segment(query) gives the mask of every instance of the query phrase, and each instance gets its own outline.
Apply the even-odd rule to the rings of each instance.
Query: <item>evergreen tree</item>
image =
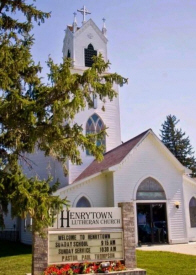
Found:
[[[183,129],[179,129],[175,126],[178,124],[179,120],[173,115],[168,115],[166,118],[165,122],[162,124],[161,135],[160,134],[163,143],[181,163],[183,165],[193,171],[192,172],[191,176],[196,178],[196,160],[194,156],[194,152],[192,147],[188,136],[186,137],[186,133],[181,130]]]
[[[38,178],[27,178],[20,166],[21,161],[31,168],[31,161],[25,156],[34,152],[35,148],[44,152],[46,156],[52,156],[63,164],[69,159],[74,163],[80,164],[81,160],[78,147],[89,150],[100,161],[104,150],[103,146],[97,147],[94,141],[105,133],[105,129],[96,136],[95,134],[83,135],[82,126],[75,123],[73,119],[77,113],[84,109],[87,104],[92,106],[92,92],[103,101],[107,98],[111,100],[117,95],[112,86],[114,82],[122,85],[128,81],[117,74],[104,73],[110,64],[104,62],[100,56],[94,58],[93,66],[84,72],[83,75],[71,74],[71,63],[70,59],[64,59],[62,64],[56,65],[50,57],[47,63],[50,69],[48,86],[44,84],[38,74],[41,70],[40,64],[35,64],[30,50],[34,42],[32,34],[33,23],[42,24],[51,14],[40,11],[26,0],[0,0],[0,7],[0,102],[0,215],[0,221],[3,226],[3,215],[7,210],[8,203],[12,204],[12,215],[24,218],[29,214],[33,219],[34,231],[40,232],[51,223],[50,211],[62,209],[63,204],[68,205],[67,199],[62,200],[58,197],[52,196],[53,192],[57,189],[57,183],[50,187],[50,178],[42,181]],[[14,19],[18,16],[20,20]]]

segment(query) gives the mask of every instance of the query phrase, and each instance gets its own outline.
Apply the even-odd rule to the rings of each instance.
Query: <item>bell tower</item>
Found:
[[[101,30],[90,18],[87,22],[85,18],[91,14],[84,5],[78,12],[82,14],[83,20],[80,26],[78,25],[75,12],[74,15],[73,23],[66,28],[64,41],[63,44],[63,56],[71,58],[73,62],[73,67],[72,72],[82,74],[87,69],[92,66],[92,56],[101,54],[105,62],[108,62],[107,49],[107,44],[108,40],[106,36],[107,30],[104,18],[103,20],[103,25]],[[104,103],[105,111],[102,110],[103,103],[97,98],[93,98],[94,104],[93,108],[86,107],[85,110],[76,115],[75,120],[79,125],[83,125],[84,133],[85,135],[91,131],[99,131],[103,126],[107,126],[107,135],[102,142],[105,146],[107,152],[121,144],[120,124],[119,103],[118,95],[113,101],[107,100]],[[68,163],[68,168],[69,172],[68,179],[68,184],[72,183],[87,166],[93,161],[94,157],[87,152],[81,150],[81,155],[83,164],[79,166]],[[118,92],[118,86],[114,85],[114,89]]]
[[[90,19],[86,22],[86,15],[91,13],[84,7],[77,11],[83,14],[83,19],[81,28],[78,26],[76,18],[76,13],[74,13],[74,19],[72,25],[68,25],[67,27],[63,44],[63,57],[69,57],[73,60],[73,64],[75,68],[81,69],[85,70],[85,67],[90,67],[92,61],[91,58],[93,55],[97,55],[101,53],[105,61],[107,61],[107,43],[105,21],[104,22],[102,31],[98,28],[94,22]]]

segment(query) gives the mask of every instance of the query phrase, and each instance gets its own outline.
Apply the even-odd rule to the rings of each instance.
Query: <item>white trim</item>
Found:
[[[189,243],[189,242],[188,238],[184,238],[180,239],[174,239],[170,240],[169,244],[180,244]]]
[[[103,41],[106,44],[108,41],[109,40],[105,37],[97,26],[92,19],[89,19],[86,23],[81,26],[83,27],[79,27],[81,28],[77,30],[73,35],[75,37],[76,37],[82,33],[88,26],[91,26]]]
[[[183,183],[187,184],[186,183],[188,182],[196,186],[196,180],[186,175],[183,175]]]
[[[171,159],[171,160],[175,162],[177,167],[178,167],[179,170],[185,173],[186,168],[185,170],[185,168],[179,161],[170,151],[163,143],[155,134],[152,130],[149,130],[148,134],[151,134],[153,136],[160,146],[161,147],[165,150],[166,150],[166,151],[168,155]]]
[[[89,207],[94,207],[93,204],[92,200],[90,198],[87,194],[83,192],[84,193],[81,193],[75,198],[73,202],[72,207],[76,207],[77,204],[79,200],[83,197],[85,197],[89,202],[91,206]]]
[[[128,153],[121,161],[119,164],[117,164],[119,168],[121,164],[122,165],[133,153],[136,149],[137,148],[138,148],[143,141],[149,134],[151,130],[148,130],[147,132],[139,141]],[[135,138],[134,136],[133,140]],[[129,142],[129,141],[130,140],[126,141]]]
[[[76,229],[68,231],[70,230],[68,230],[64,231],[66,230],[55,230],[57,229],[51,230],[51,227],[50,230],[47,232],[50,234],[65,234],[66,231],[66,235],[67,234],[72,233],[74,233],[72,234],[80,232],[83,233],[90,233],[94,232],[95,233],[110,232],[122,232],[122,229],[120,228],[114,228],[106,229],[108,228],[94,229],[84,230],[78,229],[78,230]]]
[[[70,190],[73,189],[81,184],[86,184],[87,182],[87,181],[91,180],[91,179],[101,175],[102,173],[103,172],[99,172],[97,173],[92,175],[88,177],[84,178],[79,181],[74,182],[69,185],[65,187],[63,187],[59,189],[55,192],[55,195],[63,195],[63,193],[70,189]]]
[[[138,181],[135,186],[133,192],[133,196],[134,200],[138,200],[136,199],[137,191],[140,185],[144,180],[148,178],[152,178],[160,184],[164,191],[166,196],[166,200],[168,199],[167,192],[166,194],[165,187],[164,189],[162,184],[161,184],[159,179],[153,176],[148,174],[149,175],[144,176],[138,180]]]

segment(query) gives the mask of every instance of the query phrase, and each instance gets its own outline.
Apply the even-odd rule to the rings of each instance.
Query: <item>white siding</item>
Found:
[[[86,181],[80,184],[74,184],[65,189],[64,191],[60,192],[60,197],[63,198],[67,197],[67,198],[70,202],[71,207],[75,207],[79,199],[83,196],[85,196],[90,202],[92,207],[104,207],[108,206],[107,197],[107,192],[106,177],[103,175],[95,177],[91,180]]]
[[[187,226],[188,236],[189,241],[196,241],[196,228],[191,228],[190,220],[189,203],[192,197],[194,196],[196,199],[196,181],[190,178],[184,177],[184,200],[186,215],[186,222]]]
[[[21,219],[21,230],[20,234],[21,242],[25,244],[32,244],[32,234],[28,226],[29,226],[30,222],[30,220],[28,217],[26,221],[26,225],[25,227],[25,222],[24,218],[22,221]]]
[[[146,177],[151,177],[157,180],[162,186],[165,191],[167,200],[168,225],[169,227],[169,243],[182,242],[187,242],[187,237],[185,221],[184,204],[183,200],[182,175],[168,158],[166,152],[160,148],[154,138],[149,135],[141,144],[128,155],[123,163],[117,171],[116,171],[114,180],[115,188],[114,194],[115,200],[115,206],[117,206],[118,202],[136,201],[136,192],[139,185]],[[181,205],[178,210],[174,205],[175,201],[179,201]]]
[[[11,206],[9,203],[8,207],[8,211],[7,215],[4,215],[4,222],[5,226],[4,230],[14,230],[14,228],[18,229],[18,218],[12,218],[11,213]],[[0,229],[1,231],[1,227]]]
[[[114,197],[113,182],[113,173],[111,172],[110,174],[109,172],[106,176],[107,192],[107,206],[109,207],[113,207],[114,205]]]
[[[73,35],[69,29],[67,28],[65,36],[63,43],[63,48],[62,53],[63,51],[63,57],[67,57],[68,51],[69,49],[71,56],[71,57],[74,61],[74,48],[73,39]]]
[[[51,157],[46,157],[42,151],[40,151],[36,150],[34,154],[32,154],[26,155],[30,164],[32,165],[32,169],[28,168],[25,162],[21,163],[24,172],[29,178],[37,176],[39,179],[44,180],[48,179],[49,176],[52,176],[53,179],[51,183],[54,183],[58,179],[60,183],[59,189],[67,185],[68,181],[67,177],[65,177],[62,167],[61,163],[55,160]]]
[[[119,109],[119,99],[115,98],[111,103],[108,99],[108,101],[106,101],[105,106],[106,111],[105,112],[101,110],[102,106],[102,104],[100,100],[98,100],[98,108],[96,109],[91,108],[91,109],[87,108],[82,112],[81,112],[75,116],[75,120],[79,125],[83,125],[83,132],[85,135],[85,129],[88,118],[94,114],[95,113],[100,116],[103,121],[107,128],[108,127],[107,131],[106,140],[106,151],[109,151],[121,144],[120,130]],[[92,162],[94,158],[91,156],[87,156],[85,151],[80,150],[81,155],[83,164],[79,166],[75,165],[69,164],[69,183],[72,183],[88,165]]]

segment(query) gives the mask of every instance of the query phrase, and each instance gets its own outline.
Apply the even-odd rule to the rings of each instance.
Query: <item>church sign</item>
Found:
[[[71,208],[68,210],[64,209],[57,218],[53,227],[49,229],[49,240],[48,244],[49,248],[48,255],[48,264],[59,264],[73,262],[94,261],[92,262],[123,260],[124,257],[123,252],[123,234],[122,229],[121,208],[114,207],[112,208]]]
[[[49,235],[49,254],[48,256],[49,264],[59,264],[67,262],[73,262],[92,261],[96,262],[100,261],[119,260],[123,260],[122,237],[122,232],[114,232],[110,231],[106,232],[100,231],[101,232],[96,232],[92,230],[87,233],[85,231],[79,232],[57,233]]]
[[[67,211],[66,207],[58,216],[55,223],[54,224],[54,228],[80,229],[83,228],[83,229],[96,228],[122,228],[121,209],[122,208],[114,207],[109,207],[107,208],[69,208]]]

